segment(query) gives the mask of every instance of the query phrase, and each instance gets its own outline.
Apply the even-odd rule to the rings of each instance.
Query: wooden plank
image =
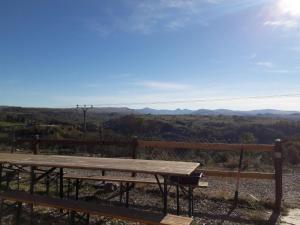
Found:
[[[39,139],[38,142],[40,144],[44,144],[63,145],[91,145],[96,146],[94,145],[105,146],[109,146],[111,145],[123,147],[130,146],[132,145],[132,141],[100,141],[94,140],[96,141],[90,140],[79,140],[61,139]],[[36,140],[32,139],[17,139],[16,142],[16,144],[21,144],[26,143],[35,144],[36,142]]]
[[[124,220],[142,223],[158,225],[187,225],[191,224],[192,220],[191,218],[172,215],[163,215],[159,213],[150,212],[132,209],[118,207],[108,206],[102,206],[98,204],[86,202],[87,201],[79,201],[63,199],[59,199],[36,195],[31,195],[24,192],[18,191],[12,191],[6,192],[0,194],[1,198],[12,201],[15,201],[47,207],[55,208],[60,209],[62,208],[66,210],[79,212],[86,213],[93,215],[102,216]]]
[[[95,175],[87,176],[82,176],[75,174],[66,174],[65,173],[64,178],[69,179],[92,180],[95,181],[102,181],[121,182],[137,183],[144,184],[155,184],[156,186],[157,182],[156,179],[139,177],[129,177],[123,176],[125,177],[111,176],[99,176]],[[198,185],[194,187],[199,187],[203,188],[208,186],[208,182],[199,181]],[[162,179],[159,179],[160,183],[164,183]]]
[[[14,154],[0,153],[0,163],[8,163],[17,165],[30,166],[35,166],[63,168],[83,169],[106,170],[116,171],[131,172],[152,174],[169,175],[173,175],[186,176],[191,174],[199,165],[200,163],[171,161],[151,160],[130,159],[110,158],[82,157],[71,156],[53,155],[36,155]]]
[[[213,170],[209,170],[197,169],[198,172],[203,172],[204,176],[208,176],[223,177],[237,177],[237,171],[225,171]],[[240,174],[240,178],[259,179],[273,179],[275,178],[275,174],[274,173],[270,173],[252,172],[241,172]]]
[[[205,150],[209,150],[230,151],[239,151],[242,149],[245,151],[267,152],[273,152],[274,150],[274,145],[252,144],[236,144],[214,143],[201,143],[185,142],[163,141],[147,141],[139,140],[138,143],[138,147],[142,148],[146,148],[148,147],[152,148],[173,149],[186,149]]]
[[[121,182],[138,183],[153,184],[157,184],[157,182],[155,179],[149,178],[130,177],[125,177],[127,176],[122,177],[114,176],[82,176],[74,174],[66,174],[65,173],[64,178],[69,179],[76,179],[85,180],[102,181]],[[160,179],[160,182],[163,183],[163,181],[164,180]]]

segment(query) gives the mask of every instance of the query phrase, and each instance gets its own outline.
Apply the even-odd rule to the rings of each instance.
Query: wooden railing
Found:
[[[282,199],[282,141],[277,139],[273,145],[257,144],[237,144],[215,143],[199,143],[167,141],[147,141],[134,138],[130,141],[93,141],[71,140],[60,140],[40,139],[37,134],[35,139],[14,139],[12,151],[13,152],[16,145],[24,143],[28,143],[31,144],[34,154],[38,154],[40,144],[72,145],[108,146],[110,145],[124,147],[131,147],[131,158],[137,158],[138,149],[163,149],[167,151],[171,151],[177,149],[185,149],[187,150],[192,149],[198,151],[220,151],[249,152],[259,152],[270,153],[274,163],[274,173],[252,172],[231,171],[209,170],[199,168],[198,170],[202,172],[207,176],[226,177],[231,177],[239,179],[241,178],[254,179],[262,179],[275,180],[275,206],[274,208],[276,212],[280,212]]]

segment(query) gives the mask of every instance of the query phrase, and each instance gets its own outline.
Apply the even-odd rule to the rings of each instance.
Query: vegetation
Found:
[[[96,109],[88,112],[86,139],[113,138],[130,138],[137,135],[139,139],[158,140],[190,141],[209,142],[238,143],[248,143],[271,144],[278,138],[284,141],[285,152],[285,157],[290,164],[300,164],[300,120],[285,118],[266,116],[225,116],[221,115],[215,116],[187,115],[148,115],[120,113],[113,113],[105,112]],[[9,144],[12,138],[13,132],[17,138],[31,138],[38,133],[41,138],[50,138],[55,139],[59,138],[76,139],[84,137],[82,127],[82,112],[74,109],[37,109],[10,107],[0,108],[0,143],[5,144]],[[220,153],[216,154],[195,152],[197,158],[201,158],[205,164],[214,163],[224,163],[228,168],[232,168],[236,166],[236,155],[228,153]],[[266,159],[263,154],[255,154],[251,155],[246,155],[246,160],[257,166]],[[192,156],[186,154],[179,154],[184,159]],[[155,155],[155,151],[151,156]]]

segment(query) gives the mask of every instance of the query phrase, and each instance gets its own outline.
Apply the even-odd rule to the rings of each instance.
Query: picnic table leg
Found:
[[[22,207],[22,202],[17,202],[17,206],[16,221],[16,225],[19,225],[20,223],[20,219]]]
[[[57,195],[58,193],[58,174],[56,174],[55,177],[55,188],[56,190],[55,189]]]
[[[91,215],[87,214],[86,223],[86,225],[89,225],[89,222],[90,216]]]
[[[30,194],[34,194],[34,190],[35,178],[35,167],[33,166],[31,166],[31,170],[30,183]],[[33,204],[30,204],[30,224],[32,225],[33,223]]]
[[[64,195],[63,184],[64,186],[63,181],[63,168],[60,168],[59,177],[60,183],[59,181],[60,185],[60,190],[59,188],[60,194],[60,199],[63,199],[64,197]],[[63,211],[63,209],[60,209],[61,214]]]
[[[76,179],[75,184],[75,199],[78,200],[79,192],[79,179]],[[71,211],[70,214],[70,225],[74,225],[75,223],[75,211]]]
[[[126,196],[126,208],[130,207],[129,206],[129,184],[127,181],[126,186],[126,193],[125,191],[126,195],[125,198]]]
[[[119,202],[122,203],[123,195],[123,184],[124,183],[120,182],[120,191]]]
[[[3,200],[4,199],[0,198],[0,225],[1,225],[2,219],[3,204]],[[3,165],[1,163],[0,165],[0,193],[2,190],[2,169]]]
[[[167,187],[168,183],[167,185],[168,177],[166,176],[164,176],[164,187],[163,192],[164,190],[163,197],[164,213],[165,214],[167,214],[168,198],[168,189]]]
[[[75,223],[75,213],[76,212],[72,211],[70,213],[70,218],[69,223],[70,225],[74,225]]]
[[[2,217],[3,205],[3,201],[4,201],[0,196],[0,225],[2,224]]]
[[[177,215],[181,214],[180,213],[180,209],[179,194],[180,194],[179,191],[179,184],[176,184],[176,196],[177,210]]]
[[[71,179],[67,179],[68,183],[67,181],[67,197],[69,200],[70,195],[71,183]]]
[[[75,190],[75,199],[78,200],[79,194],[79,185],[80,187],[79,183],[79,179],[76,179]]]
[[[63,199],[64,197],[64,188],[63,190],[64,186],[63,188],[64,183],[62,182],[64,182],[63,175],[63,168],[60,168],[60,172],[59,176],[60,180],[60,198]]]
[[[0,164],[0,193],[2,190],[2,178],[3,166],[4,165]]]
[[[192,217],[193,215],[194,207],[193,192],[193,187],[189,186],[188,189],[188,195],[189,207],[189,211],[188,209],[189,213],[189,216]]]
[[[50,184],[49,180],[49,176],[48,174],[45,178],[45,185],[46,191],[46,195],[49,196],[49,188]]]
[[[17,190],[21,189],[20,188],[20,174],[18,171],[17,176]]]

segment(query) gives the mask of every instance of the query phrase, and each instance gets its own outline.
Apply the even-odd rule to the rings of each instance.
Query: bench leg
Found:
[[[20,225],[20,219],[22,207],[22,202],[17,202],[17,206],[16,221],[16,225]]]

